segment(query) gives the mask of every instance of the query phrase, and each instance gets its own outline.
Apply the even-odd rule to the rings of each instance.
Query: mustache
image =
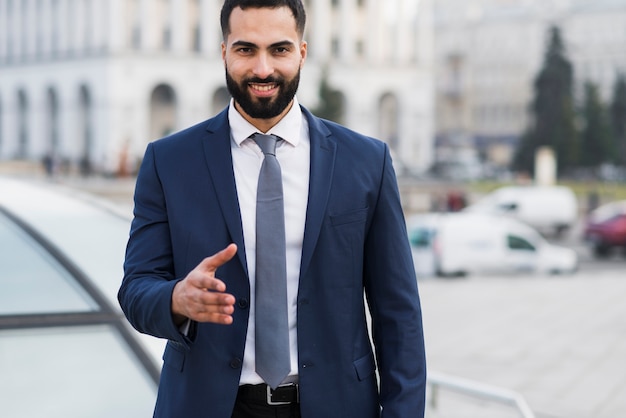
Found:
[[[249,78],[245,80],[245,83],[269,83],[282,84],[284,80],[281,78],[271,76],[264,79],[263,79],[256,77]]]

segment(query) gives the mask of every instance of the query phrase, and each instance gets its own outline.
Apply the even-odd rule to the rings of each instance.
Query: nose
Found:
[[[271,59],[267,54],[258,54],[253,70],[255,75],[256,76],[262,79],[269,77],[274,71]]]

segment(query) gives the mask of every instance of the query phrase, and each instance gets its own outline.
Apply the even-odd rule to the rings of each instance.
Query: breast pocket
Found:
[[[367,219],[368,207],[360,209],[351,211],[333,215],[330,215],[330,219],[332,227],[338,227],[344,225],[363,223]]]
[[[342,288],[356,289],[362,285],[363,249],[364,245],[368,208],[363,208],[329,216],[329,227],[322,232],[319,242],[323,248],[324,258],[330,270],[327,278],[332,282],[328,285],[333,289]],[[331,265],[328,260],[332,261]]]

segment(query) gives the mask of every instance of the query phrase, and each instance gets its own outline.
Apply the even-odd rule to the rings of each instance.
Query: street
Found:
[[[625,257],[619,252],[606,259],[596,260],[572,230],[571,235],[557,242],[575,249],[580,257],[580,271],[570,276],[469,277],[453,279],[424,279],[419,282],[423,311],[429,369],[435,371],[516,392],[525,398],[537,417],[594,418],[626,416],[626,305],[623,298],[626,294]],[[515,417],[519,414],[513,409],[442,391],[437,396],[438,408],[429,410],[429,417]]]

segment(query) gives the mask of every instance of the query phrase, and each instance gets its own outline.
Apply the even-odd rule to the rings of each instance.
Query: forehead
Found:
[[[251,7],[244,9],[238,7],[232,10],[229,21],[230,31],[227,40],[229,44],[234,42],[241,41],[251,42],[261,44],[265,42],[273,43],[272,42],[289,40],[295,43],[299,38],[297,30],[296,20],[290,8],[286,6],[275,8],[255,8]]]

